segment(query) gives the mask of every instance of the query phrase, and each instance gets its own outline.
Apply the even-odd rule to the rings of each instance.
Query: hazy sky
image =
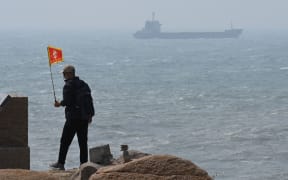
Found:
[[[51,29],[55,30],[60,29],[84,29],[115,30],[137,30],[142,28],[145,20],[150,19],[153,11],[156,11],[156,17],[162,24],[162,30],[182,30],[221,29],[230,27],[231,20],[235,27],[241,27],[245,29],[284,30],[288,30],[288,0],[44,0],[1,0],[0,13],[1,29]]]

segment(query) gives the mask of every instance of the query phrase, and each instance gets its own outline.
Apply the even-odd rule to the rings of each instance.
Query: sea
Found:
[[[266,33],[261,34],[246,31],[237,39],[211,39],[169,40],[152,39],[144,40],[134,39],[131,32],[92,32],[18,31],[0,31],[0,93],[28,97],[30,164],[32,170],[49,170],[49,164],[57,160],[61,134],[65,120],[63,108],[55,108],[51,76],[54,82],[56,98],[61,101],[64,82],[61,71],[66,64],[73,64],[76,68],[76,74],[91,86],[96,113],[89,128],[89,148],[109,144],[114,158],[121,156],[120,145],[127,144],[129,149],[154,154],[168,154],[190,160],[205,170],[216,180],[288,180],[288,34]],[[76,135],[67,154],[66,169],[79,167],[79,148]],[[52,65],[50,70],[48,63],[47,45],[63,48],[64,62]]]

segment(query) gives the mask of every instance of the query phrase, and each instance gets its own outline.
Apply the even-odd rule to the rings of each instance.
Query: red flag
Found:
[[[47,49],[48,53],[49,63],[50,66],[55,63],[58,63],[63,61],[62,49],[50,46],[48,46]]]

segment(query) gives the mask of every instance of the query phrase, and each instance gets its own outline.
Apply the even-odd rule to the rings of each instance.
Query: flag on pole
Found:
[[[61,48],[57,48],[52,46],[48,46],[47,49],[49,62],[50,72],[52,84],[54,97],[54,101],[56,102],[56,97],[54,85],[52,73],[51,69],[51,65],[57,63],[58,63],[63,61],[63,57],[62,50]]]
[[[48,46],[47,48],[49,63],[50,67],[53,64],[58,63],[63,61],[63,57],[62,50],[61,48],[57,48],[52,46]]]

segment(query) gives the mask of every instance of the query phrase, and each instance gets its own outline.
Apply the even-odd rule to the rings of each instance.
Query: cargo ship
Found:
[[[155,13],[153,13],[152,16],[152,20],[147,20],[144,27],[140,30],[135,33],[134,32],[134,37],[138,39],[151,39],[155,38],[162,39],[197,39],[201,38],[206,39],[234,38],[238,38],[242,33],[244,29],[237,29],[233,28],[233,26],[231,23],[231,28],[223,31],[217,32],[161,32],[161,25],[159,21],[155,19]]]

